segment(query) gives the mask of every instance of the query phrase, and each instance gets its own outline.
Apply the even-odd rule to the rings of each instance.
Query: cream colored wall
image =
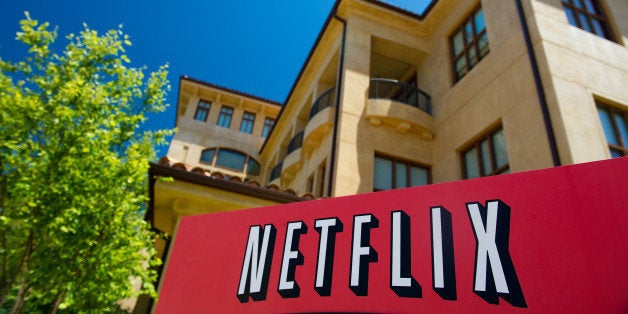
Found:
[[[613,42],[573,26],[569,25],[560,0],[531,0],[526,6],[526,12],[534,12],[533,18],[528,14],[535,51],[539,57],[544,87],[548,95],[548,101],[559,145],[562,164],[578,163],[609,158],[610,155],[596,110],[594,98],[606,99],[618,107],[628,110],[628,51],[626,47],[628,32],[628,4],[623,0],[604,0],[606,12],[612,23],[618,42]]]
[[[410,40],[409,34],[400,29],[379,25],[362,14],[348,17],[346,54],[340,126],[340,136],[336,169],[334,195],[347,195],[372,191],[373,157],[375,152],[431,166],[433,183],[462,179],[459,151],[492,127],[503,124],[512,172],[548,167],[552,165],[551,156],[521,31],[518,23],[512,24],[519,19],[513,1],[485,1],[482,5],[486,20],[491,52],[457,83],[453,84],[449,54],[449,35],[459,24],[461,20],[476,7],[478,1],[458,1],[455,5],[449,4],[449,10],[436,12],[446,13],[439,17],[431,17],[433,33],[427,38],[417,38]],[[426,53],[425,60],[417,60],[418,78],[418,87],[432,96],[434,139],[430,140],[412,132],[402,133],[387,125],[377,126],[368,122],[364,117],[367,90],[370,83],[369,68],[373,35]]]
[[[427,87],[433,94],[434,115],[436,128],[433,175],[434,182],[444,182],[463,178],[459,152],[478,137],[497,125],[501,124],[504,130],[511,172],[515,172],[550,167],[552,163],[548,141],[523,36],[514,1],[483,1],[482,6],[487,26],[490,51],[469,73],[457,82],[453,83],[449,53],[449,35],[477,5],[477,1],[461,1],[447,16],[443,17],[432,38],[433,47],[421,71],[422,76],[434,77],[433,83]]]

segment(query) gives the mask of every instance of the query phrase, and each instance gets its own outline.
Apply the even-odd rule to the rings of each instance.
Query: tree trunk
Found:
[[[25,280],[23,277],[20,282],[20,286],[17,293],[15,302],[11,310],[10,314],[20,313],[22,312],[25,296],[24,294],[26,286]]]
[[[16,271],[5,287],[1,290],[0,297],[0,307],[6,300],[6,298],[11,289],[11,288],[21,273],[25,275],[28,271],[28,266],[33,249],[33,234],[31,231],[25,245],[25,251],[21,258],[20,262],[17,266],[23,269],[20,271]],[[24,278],[22,278],[20,285],[20,291],[18,291],[18,296],[23,296],[23,292]],[[19,299],[20,298],[16,299],[16,304],[18,303]]]
[[[56,298],[50,313],[52,314],[56,314],[60,305],[62,302],[64,298],[64,294],[62,291]]]

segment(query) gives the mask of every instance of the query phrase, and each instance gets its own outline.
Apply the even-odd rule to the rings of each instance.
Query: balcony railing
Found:
[[[301,131],[294,136],[289,143],[287,150],[287,154],[289,154],[294,151],[302,147],[303,141],[303,137],[304,133],[305,132]]]
[[[417,108],[431,115],[431,99],[429,95],[415,87],[415,86],[390,79],[376,78],[372,78],[369,88],[369,99],[387,99],[406,104]]]
[[[269,181],[272,181],[280,177],[281,175],[282,168],[283,164],[283,162],[280,162],[271,170],[270,177]]]
[[[330,88],[330,89],[326,91],[317,98],[315,102],[314,102],[310,111],[310,119],[311,119],[319,112],[328,107],[330,107],[334,105],[334,99],[333,97],[335,88]]]

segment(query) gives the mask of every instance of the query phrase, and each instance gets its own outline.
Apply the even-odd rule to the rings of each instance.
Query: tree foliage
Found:
[[[116,311],[118,300],[142,293],[155,295],[154,282],[157,273],[152,268],[159,263],[152,245],[154,235],[143,216],[147,199],[147,177],[149,161],[154,158],[154,145],[164,143],[169,131],[148,132],[138,129],[148,113],[165,111],[165,93],[169,89],[166,65],[144,78],[144,68],[129,68],[130,61],[125,54],[125,47],[132,44],[121,30],[113,30],[100,34],[86,26],[79,34],[66,36],[67,44],[60,54],[53,53],[58,31],[49,29],[48,23],[39,23],[26,15],[16,39],[29,46],[29,54],[23,62],[0,61],[0,313],[9,312],[104,311]],[[139,291],[132,289],[130,278],[139,278],[144,283]]]

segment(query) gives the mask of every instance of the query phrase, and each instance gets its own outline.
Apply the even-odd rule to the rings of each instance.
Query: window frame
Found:
[[[448,38],[450,50],[450,58],[451,70],[454,84],[461,80],[464,77],[484,59],[490,52],[490,47],[486,22],[481,5],[478,5],[467,15],[462,19]],[[455,52],[454,38],[461,32],[463,42],[462,43],[463,46],[461,51],[457,55]],[[481,10],[482,13],[484,28],[478,33],[476,28],[475,17]],[[465,58],[465,72],[461,74],[457,71],[456,64],[461,58]],[[472,39],[468,41],[466,37],[465,26],[470,22],[472,29]],[[487,51],[481,55],[480,40],[484,35],[487,39],[486,43]],[[473,49],[477,58],[477,61],[471,65],[468,52]]]
[[[199,99],[196,110],[194,116],[194,120],[203,122],[207,122],[211,108],[212,104],[210,101]],[[200,111],[204,113],[204,119],[199,119],[199,115]],[[201,106],[203,105],[207,105],[207,108]]]
[[[474,139],[472,143],[466,145],[464,149],[460,151],[460,156],[462,168],[463,179],[479,178],[507,173],[510,169],[510,159],[507,153],[507,146],[504,139],[504,144],[506,151],[507,164],[498,167],[497,164],[496,152],[493,141],[494,136],[499,132],[505,130],[501,124],[500,125],[491,129],[483,134],[479,137]],[[465,155],[473,149],[476,149],[476,156],[478,164],[479,177],[469,177],[468,175]],[[492,171],[485,173],[483,156],[481,144],[484,140],[487,140],[489,147],[489,155]]]
[[[255,113],[247,111],[244,111],[243,115],[242,116],[241,124],[239,130],[244,133],[252,134],[254,127],[256,117]]]
[[[427,183],[424,185],[428,185],[432,183],[431,167],[423,164],[387,155],[379,153],[375,153],[373,161],[373,192],[384,191],[389,191],[385,189],[379,189],[375,187],[376,178],[375,167],[375,159],[379,158],[391,161],[392,163],[391,183],[392,187],[390,190],[401,188],[405,188],[414,187],[411,183],[411,167],[415,167],[423,169],[427,172]],[[396,168],[397,163],[406,165],[406,186],[402,187],[396,187],[397,175],[397,166]]]
[[[561,0],[566,17],[569,24],[583,30],[595,35],[611,41],[616,42],[615,36],[609,19],[608,18],[605,11],[604,6],[600,1],[594,0]],[[599,34],[593,21],[597,21],[599,24],[603,34]],[[574,24],[570,18],[569,10],[572,14]],[[582,21],[583,15],[586,20]],[[580,8],[576,3],[580,3]],[[588,4],[592,5],[591,9]],[[588,25],[584,25],[585,22]]]
[[[231,123],[234,111],[233,107],[223,105],[220,110],[218,118],[216,124],[218,126],[226,128],[230,128]],[[224,122],[226,119],[226,126]]]
[[[262,131],[262,136],[263,138],[267,138],[269,136],[273,129],[276,122],[276,119],[266,117],[264,121],[264,125]]]
[[[628,156],[628,138],[623,138],[622,133],[619,128],[615,119],[615,116],[618,116],[622,118],[625,127],[628,128],[628,111],[622,110],[614,106],[605,103],[598,100],[595,101],[598,116],[598,120],[600,120],[600,124],[608,147],[611,158],[616,158]],[[609,115],[611,125],[614,135],[617,140],[619,145],[611,144],[606,136],[606,132],[604,128],[604,125],[599,117],[599,110],[601,109],[606,110]],[[622,155],[617,157],[613,157],[612,151],[620,152]]]

